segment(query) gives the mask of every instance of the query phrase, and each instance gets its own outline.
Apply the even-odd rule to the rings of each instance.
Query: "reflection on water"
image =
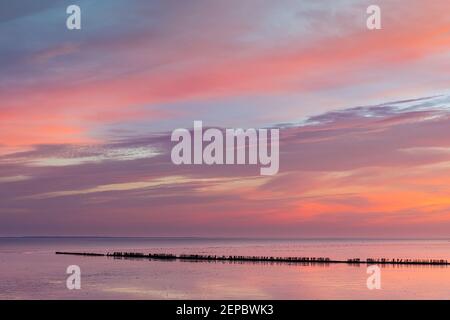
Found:
[[[165,261],[148,259],[116,259],[109,257],[58,256],[54,251],[88,251],[105,253],[115,251],[166,252],[180,254],[306,256],[325,256],[334,259],[381,257],[448,259],[450,255],[450,242],[446,240],[294,240],[204,239],[121,238],[2,238],[0,242],[0,298],[7,299],[154,299],[449,299],[450,266],[402,265],[381,265],[382,275],[381,290],[368,290],[366,286],[367,274],[365,265],[292,263],[229,261]],[[82,290],[66,290],[66,267],[73,264],[80,265],[82,272]]]

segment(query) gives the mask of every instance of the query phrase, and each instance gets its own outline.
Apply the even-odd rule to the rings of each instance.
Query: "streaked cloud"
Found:
[[[94,151],[94,155],[89,156],[55,157],[40,158],[34,159],[29,162],[29,165],[34,166],[52,167],[53,166],[72,166],[87,163],[91,163],[107,161],[122,161],[144,159],[153,157],[159,154],[156,148],[148,147],[125,148],[98,150],[94,147],[89,151]]]
[[[18,175],[16,176],[12,176],[0,177],[0,183],[16,182],[21,181],[27,180],[31,178],[32,177],[22,175]]]

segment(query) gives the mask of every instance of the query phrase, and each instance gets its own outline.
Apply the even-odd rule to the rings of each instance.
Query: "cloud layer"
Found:
[[[98,145],[41,145],[30,151],[6,155],[0,158],[2,180],[0,212],[2,219],[1,233],[75,234],[152,235],[169,235],[340,236],[433,235],[444,234],[449,220],[448,212],[450,205],[447,174],[450,166],[450,96],[437,96],[428,98],[334,111],[310,118],[300,124],[281,124],[280,159],[280,173],[275,176],[260,176],[258,166],[209,166],[205,165],[177,166],[170,162],[170,134],[158,134]]]
[[[245,1],[109,1],[105,2],[75,1],[82,9],[82,31],[65,30],[65,7],[74,1],[24,1],[22,6],[0,3],[0,235],[117,235],[346,236],[428,236],[447,235],[450,221],[447,181],[450,151],[449,131],[450,37],[450,4],[447,0],[425,1],[378,1],[382,9],[383,30],[367,31],[365,21],[367,7],[372,1]],[[202,120],[206,126],[224,127],[281,127],[280,173],[273,177],[260,177],[258,166],[174,166],[170,160],[170,133],[173,129],[192,126],[194,120]]]

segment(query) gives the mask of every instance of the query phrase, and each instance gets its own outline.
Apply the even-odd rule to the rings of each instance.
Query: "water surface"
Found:
[[[366,285],[367,275],[365,264],[360,266],[341,264],[321,265],[281,264],[238,262],[210,262],[135,260],[100,257],[67,256],[55,255],[54,251],[83,251],[104,253],[113,251],[160,252],[179,254],[255,255],[268,256],[318,256],[336,259],[379,257],[392,258],[417,258],[450,259],[450,240],[366,240],[362,239],[342,240],[211,239],[179,238],[0,238],[0,299],[7,299],[448,299],[450,295],[450,266],[382,266],[382,290],[368,290]],[[82,272],[82,290],[67,290],[66,285],[66,268],[70,265],[79,265]]]

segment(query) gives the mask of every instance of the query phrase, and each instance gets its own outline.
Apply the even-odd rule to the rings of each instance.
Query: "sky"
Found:
[[[0,236],[202,236],[237,237],[447,237],[450,230],[450,33],[450,1],[348,0],[212,1],[22,0],[0,4]],[[258,167],[245,165],[236,166],[174,165],[170,160],[172,130],[192,127],[195,120],[203,121],[204,126],[223,128],[280,128],[280,171],[274,176],[260,176]],[[66,29],[66,8],[73,3],[81,6],[81,30]],[[367,7],[375,3],[381,7],[382,30],[367,30]]]

